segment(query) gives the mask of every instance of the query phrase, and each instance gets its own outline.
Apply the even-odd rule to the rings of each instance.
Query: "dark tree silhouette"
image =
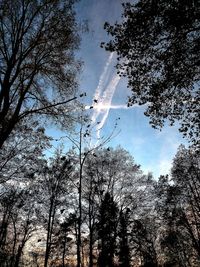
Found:
[[[129,238],[128,230],[129,220],[129,211],[127,208],[126,212],[120,212],[120,216],[119,233],[119,239],[120,237],[119,246],[119,266],[122,267],[130,267],[130,257]]]
[[[78,32],[73,9],[74,0],[46,0],[32,0],[28,1],[24,0],[2,0],[0,4],[0,104],[0,147],[1,147],[16,125],[26,117],[36,114],[54,117],[54,121],[67,125],[70,121],[66,111],[71,109],[66,104],[77,98],[74,95],[77,86],[76,75],[80,65],[75,59],[73,54],[74,50],[78,48],[79,42]]]
[[[172,178],[175,185],[180,191],[180,193],[177,198],[176,201],[182,208],[181,216],[180,220],[181,224],[189,235],[193,245],[193,249],[195,250],[200,260],[200,242],[199,244],[200,236],[200,193],[199,195],[200,189],[200,173],[199,158],[200,160],[199,154],[191,149],[187,149],[183,146],[180,146],[177,153],[173,163],[172,174]]]
[[[89,265],[90,267],[94,266],[96,255],[95,250],[98,239],[97,230],[98,232],[97,226],[99,218],[98,211],[104,200],[104,196],[105,192],[109,192],[110,195],[112,195],[114,200],[117,204],[119,210],[131,209],[136,204],[132,201],[135,197],[136,189],[142,175],[139,167],[129,153],[120,147],[114,149],[110,147],[108,148],[96,149],[87,157],[84,168],[83,191],[83,208],[89,233],[88,235],[89,239]],[[116,225],[118,225],[120,219],[118,214]],[[117,230],[116,233],[116,237],[118,233]]]
[[[167,118],[172,125],[177,119],[181,123],[180,130],[186,136],[194,143],[199,143],[200,121],[200,92],[199,88],[200,74],[200,63],[199,59],[200,51],[200,5],[199,1],[175,0],[170,1],[162,0],[153,1],[145,0],[139,0],[131,4],[129,3],[123,4],[124,10],[121,23],[117,23],[113,26],[105,22],[105,28],[112,38],[106,45],[102,43],[105,48],[110,51],[116,51],[118,56],[118,63],[116,66],[119,74],[128,78],[128,86],[132,92],[132,96],[129,98],[128,105],[132,105],[136,103],[140,105],[146,104],[146,110],[145,115],[150,116],[150,122],[153,127],[162,127]]]
[[[148,223],[143,218],[139,220],[138,219],[134,220],[132,230],[131,238],[133,243],[135,243],[135,250],[137,251],[137,255],[140,257],[141,261],[141,266],[146,267],[156,267],[158,266],[157,259],[157,255],[156,253],[154,241],[151,234],[151,231],[149,231]]]
[[[117,217],[118,209],[116,204],[113,200],[113,197],[107,192],[106,192],[102,203],[99,212],[99,227],[98,234],[100,241],[100,251],[98,261],[98,266],[101,267],[113,267],[114,265],[114,257],[116,246],[116,235]]]
[[[184,225],[185,224],[184,211],[182,207],[183,200],[184,198],[179,187],[175,185],[169,184],[169,176],[160,176],[157,186],[156,191],[159,197],[159,200],[156,207],[158,213],[157,217],[161,216],[162,220],[161,229],[159,233],[160,253],[162,252],[165,258],[165,266],[171,266],[176,265],[185,267],[192,266],[191,259],[195,259],[193,252],[194,252],[190,235]]]
[[[77,219],[75,214],[70,213],[64,220],[63,222],[59,224],[56,235],[55,236],[53,241],[54,245],[53,251],[54,259],[56,254],[58,257],[57,256],[58,260],[60,257],[62,262],[62,265],[59,266],[65,267],[66,265],[66,258],[72,244],[73,238],[69,236],[72,234],[74,226],[75,226]],[[61,212],[62,214],[62,209]]]

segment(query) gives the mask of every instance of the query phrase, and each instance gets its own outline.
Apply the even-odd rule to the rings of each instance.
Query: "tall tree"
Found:
[[[77,182],[78,200],[78,206],[77,211],[78,209],[77,232],[77,267],[81,267],[83,261],[81,256],[83,256],[81,251],[82,247],[82,235],[83,213],[83,188],[85,177],[84,172],[85,174],[85,165],[86,161],[89,156],[96,157],[95,150],[97,150],[110,141],[114,134],[115,128],[111,134],[102,138],[95,146],[91,146],[91,140],[94,126],[89,121],[87,115],[83,112],[86,110],[81,110],[79,117],[80,122],[76,132],[66,136],[67,139],[71,141],[73,145],[72,154],[71,156],[75,162],[76,176],[78,178]],[[90,189],[92,185],[90,182]]]
[[[159,238],[159,248],[158,252],[159,256],[164,264],[168,266],[174,265],[183,266],[192,266],[192,262],[191,262],[193,251],[191,238],[188,232],[184,226],[184,222],[185,220],[183,214],[184,214],[183,205],[183,196],[179,187],[169,182],[169,176],[160,176],[158,183],[156,187],[156,191],[158,195],[158,201],[156,206],[157,212],[157,218],[159,218],[160,224],[160,228],[158,232]]]
[[[130,267],[130,256],[129,237],[128,229],[129,223],[129,209],[128,209],[124,212],[120,211],[120,221],[119,230],[119,234],[118,234],[120,239],[119,244],[119,266],[122,267]]]
[[[179,197],[177,200],[179,204],[182,208],[181,219],[182,225],[185,229],[192,240],[193,248],[196,252],[199,259],[200,259],[200,226],[199,228],[200,222],[200,193],[199,195],[200,189],[200,168],[199,155],[197,151],[191,149],[186,149],[184,146],[180,146],[173,163],[172,174],[172,179],[176,186],[180,191]]]
[[[147,218],[135,219],[133,222],[131,229],[131,240],[133,244],[133,247],[135,251],[135,256],[139,258],[143,267],[156,267],[158,266],[156,249],[155,248],[155,239],[156,239],[154,231],[153,227],[157,228],[155,224],[153,225],[147,216],[145,217]]]
[[[101,267],[113,267],[114,265],[114,258],[116,246],[116,230],[117,224],[118,210],[117,206],[109,192],[106,192],[102,203],[100,207],[99,214],[99,228],[98,233],[100,241],[100,249],[98,261],[98,266]]]
[[[46,243],[44,263],[44,267],[48,267],[48,262],[51,254],[53,239],[55,232],[56,224],[59,224],[59,219],[57,215],[59,211],[63,209],[62,203],[71,190],[69,180],[69,175],[71,171],[71,164],[69,159],[61,156],[61,152],[57,151],[55,156],[50,163],[45,165],[41,171],[37,180],[37,187],[39,192],[38,197],[39,201],[42,205],[41,210],[43,214],[42,217],[44,217],[44,225],[46,229]]]
[[[74,52],[78,47],[79,43],[79,39],[73,6],[76,0],[69,0],[65,1],[61,0],[29,0],[2,0],[0,4],[0,104],[0,148],[18,123],[28,116],[29,117],[34,114],[52,116],[63,125],[67,125],[70,121],[67,111],[73,110],[66,104],[77,98],[74,95],[77,85],[76,76],[79,69],[80,65],[75,59]]]
[[[89,261],[91,267],[94,265],[96,255],[95,251],[98,243],[97,226],[99,220],[98,211],[101,206],[104,199],[105,192],[108,192],[112,196],[114,201],[116,202],[119,209],[119,213],[124,213],[126,209],[131,210],[131,216],[133,215],[137,206],[139,211],[142,204],[141,197],[146,195],[148,191],[145,184],[146,179],[142,173],[139,166],[134,161],[133,157],[121,147],[114,148],[109,147],[103,148],[95,149],[92,154],[88,155],[85,164],[83,176],[83,207],[86,218],[86,223],[88,227],[89,247]],[[116,227],[118,227],[120,223],[120,217],[118,213]],[[117,238],[117,230],[115,233],[115,238]]]
[[[81,250],[82,246],[82,226],[83,220],[82,209],[82,191],[83,177],[84,167],[85,161],[87,157],[93,150],[93,148],[91,149],[87,149],[86,147],[87,141],[87,137],[90,136],[88,124],[87,126],[86,123],[88,120],[85,115],[84,117],[82,112],[81,111],[80,118],[80,122],[78,130],[74,135],[66,136],[72,143],[73,145],[73,149],[71,155],[75,161],[75,171],[77,179],[77,186],[76,186],[78,194],[77,195],[78,200],[77,201],[77,214],[78,212],[77,221],[77,232],[76,236],[77,250],[77,267],[81,267],[82,263]]]
[[[200,75],[200,63],[199,59],[200,51],[199,45],[200,39],[200,5],[199,1],[175,0],[170,1],[162,0],[138,0],[131,3],[123,4],[124,11],[121,22],[117,23],[113,26],[106,23],[105,28],[112,39],[104,47],[110,51],[116,51],[118,56],[118,63],[116,66],[119,74],[128,78],[128,86],[131,90],[132,94],[129,98],[128,105],[132,105],[136,103],[140,105],[146,104],[146,108],[145,115],[150,116],[150,122],[153,127],[162,127],[167,118],[172,125],[177,119],[181,124],[180,131],[194,143],[199,144],[200,140],[200,91],[199,87]]]

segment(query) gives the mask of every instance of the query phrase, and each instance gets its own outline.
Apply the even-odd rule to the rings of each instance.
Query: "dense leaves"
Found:
[[[172,181],[167,180],[170,178],[164,176],[160,177],[157,187],[157,192],[159,196],[157,207],[158,211],[161,216],[165,226],[163,231],[160,234],[160,241],[161,247],[165,252],[166,260],[170,263],[177,263],[181,266],[198,266],[200,261],[199,248],[199,236],[200,232],[199,225],[200,220],[199,215],[199,206],[200,202],[199,193],[199,167],[200,169],[199,161],[199,157],[194,150],[185,148],[184,146],[180,146],[174,160],[172,171]]]
[[[146,110],[145,114],[150,117],[150,123],[155,127],[162,127],[167,118],[172,125],[177,119],[180,123],[180,131],[194,143],[199,143],[200,121],[200,90],[199,86],[200,74],[200,64],[199,60],[200,52],[200,6],[199,1],[170,1],[160,0],[156,1],[140,0],[132,4],[129,3],[123,4],[124,10],[121,23],[117,23],[113,26],[105,22],[105,28],[112,38],[104,47],[110,51],[117,51],[118,59],[117,69],[119,74],[128,78],[128,86],[131,90],[132,94],[129,99],[128,105],[132,105],[136,103],[140,105],[146,105]]]
[[[99,245],[100,252],[98,260],[98,263],[99,267],[107,266],[111,267],[114,266],[114,257],[116,242],[116,235],[117,217],[118,209],[116,204],[113,200],[113,197],[107,192],[106,192],[99,211],[99,217],[98,234],[100,241],[100,247]]]

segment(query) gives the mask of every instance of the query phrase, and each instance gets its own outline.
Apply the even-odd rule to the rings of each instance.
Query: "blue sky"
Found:
[[[135,159],[136,163],[141,165],[141,168],[145,173],[152,172],[156,178],[161,174],[165,174],[169,172],[172,160],[176,152],[178,147],[181,143],[185,143],[178,131],[176,127],[165,126],[162,131],[154,130],[149,124],[149,119],[143,115],[144,107],[140,107],[136,106],[131,108],[126,108],[126,104],[127,98],[130,93],[126,85],[126,80],[120,79],[117,75],[114,67],[115,63],[115,55],[111,54],[100,47],[100,43],[105,41],[109,38],[103,28],[104,22],[107,21],[113,24],[117,19],[119,22],[122,11],[121,0],[82,0],[77,5],[77,18],[81,21],[88,20],[89,32],[82,35],[82,41],[80,50],[77,56],[81,58],[84,62],[83,71],[80,77],[80,91],[88,93],[83,102],[90,107],[94,98],[99,101],[94,108],[88,111],[93,122],[101,121],[102,129],[96,132],[101,136],[109,135],[113,128],[118,117],[120,117],[117,128],[120,132],[109,144],[109,146],[116,146],[120,145],[131,153]]]

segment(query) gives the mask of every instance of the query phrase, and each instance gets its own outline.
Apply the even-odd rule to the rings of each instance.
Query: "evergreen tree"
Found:
[[[128,215],[129,211],[128,208],[125,213],[121,212],[120,214],[120,218],[119,235],[120,240],[119,243],[119,266],[122,267],[130,267],[130,253],[128,237],[128,231],[129,213]]]
[[[116,233],[117,219],[118,209],[116,204],[114,201],[112,196],[107,192],[105,195],[100,207],[99,214],[99,229],[98,234],[100,242],[100,250],[98,262],[98,266],[101,267],[113,267],[114,265],[114,258],[116,243]]]

